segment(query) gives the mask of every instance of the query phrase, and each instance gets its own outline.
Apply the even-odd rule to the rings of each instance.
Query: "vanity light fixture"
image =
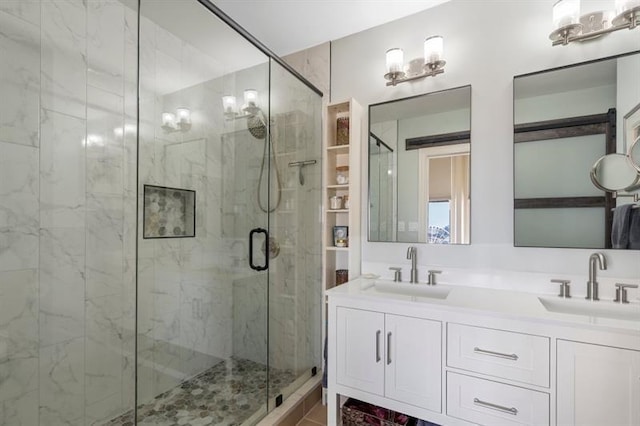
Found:
[[[161,128],[167,133],[171,133],[179,131],[185,132],[191,129],[191,111],[187,108],[181,107],[176,109],[175,113],[165,112],[162,113],[162,123]]]
[[[566,45],[572,42],[589,40],[622,29],[633,29],[640,26],[640,0],[615,0],[614,9],[609,11],[598,11],[581,14],[580,10],[581,4],[580,0],[558,0],[554,5],[552,10],[553,30],[549,36],[553,46],[560,45]]]
[[[395,86],[400,83],[421,79],[427,77],[432,77],[444,72],[444,66],[446,62],[443,59],[443,40],[442,36],[435,35],[427,38],[424,42],[424,65],[422,71],[417,73],[410,73],[410,67],[404,66],[403,50],[399,48],[395,48],[389,49],[386,53],[386,65],[387,71],[384,76],[388,81],[386,86]]]
[[[232,95],[226,95],[222,97],[224,115],[227,120],[231,120],[235,119],[244,118],[258,114],[259,111],[261,111],[258,105],[258,91],[254,89],[245,89],[243,95],[244,103],[239,112],[237,109],[237,104],[236,97]]]

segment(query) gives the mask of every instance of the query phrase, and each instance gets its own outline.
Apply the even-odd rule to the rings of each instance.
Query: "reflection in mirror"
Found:
[[[630,162],[632,167],[635,168],[640,174],[640,136],[638,136],[633,143],[629,149],[627,157]],[[639,128],[640,130],[640,125]]]
[[[627,155],[623,154],[614,153],[605,155],[599,158],[594,165],[590,174],[592,182],[595,186],[604,191],[614,192],[623,191],[630,191],[637,187],[640,180],[640,176],[633,167],[630,166]]]
[[[585,248],[640,248],[640,241],[623,246],[615,243],[634,234],[628,225],[633,222],[639,228],[635,232],[640,240],[640,210],[637,205],[640,177],[631,165],[633,132],[638,130],[640,112],[640,54],[635,53],[517,77],[514,82],[514,245],[519,246]]]
[[[369,106],[369,241],[449,244],[470,244],[470,136],[471,86],[458,88]]]

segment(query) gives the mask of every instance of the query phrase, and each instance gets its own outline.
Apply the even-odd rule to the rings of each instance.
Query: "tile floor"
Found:
[[[327,426],[327,415],[326,406],[322,405],[322,402],[320,401],[310,410],[304,418],[297,423],[297,426]]]
[[[250,361],[232,358],[215,366],[174,388],[158,396],[151,402],[138,406],[138,425],[171,426],[177,425],[194,426],[214,425],[219,426],[239,426],[264,404],[266,384],[266,366]],[[296,379],[291,371],[271,369],[269,373],[269,379],[273,392],[278,392]],[[133,426],[133,413],[128,413],[105,424],[105,426]]]

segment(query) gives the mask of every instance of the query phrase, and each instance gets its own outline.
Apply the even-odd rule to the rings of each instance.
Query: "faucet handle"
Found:
[[[440,274],[443,272],[440,270],[428,270],[428,278],[427,285],[436,285],[436,274]]]
[[[625,304],[629,303],[627,295],[627,289],[630,288],[638,288],[638,285],[634,284],[615,283],[616,288],[616,296],[614,300],[614,302]]]
[[[560,284],[558,297],[567,298],[571,298],[570,291],[570,280],[556,279],[551,279],[552,284],[553,283],[558,283]]]
[[[394,271],[394,277],[393,281],[396,282],[401,282],[401,274],[402,268],[398,267],[389,267],[389,271],[390,270]]]

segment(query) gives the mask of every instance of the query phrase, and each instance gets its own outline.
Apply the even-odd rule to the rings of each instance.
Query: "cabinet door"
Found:
[[[337,357],[336,361],[337,373],[336,380],[338,384],[351,387],[382,396],[384,391],[384,314],[375,312],[339,307],[337,311],[337,338],[336,347]]]
[[[557,425],[596,426],[608,425],[615,426],[640,426],[640,352],[609,347],[566,341],[558,341],[557,350]]]
[[[385,396],[389,398],[441,413],[441,322],[393,315],[385,315],[385,341],[387,348],[385,355]]]

